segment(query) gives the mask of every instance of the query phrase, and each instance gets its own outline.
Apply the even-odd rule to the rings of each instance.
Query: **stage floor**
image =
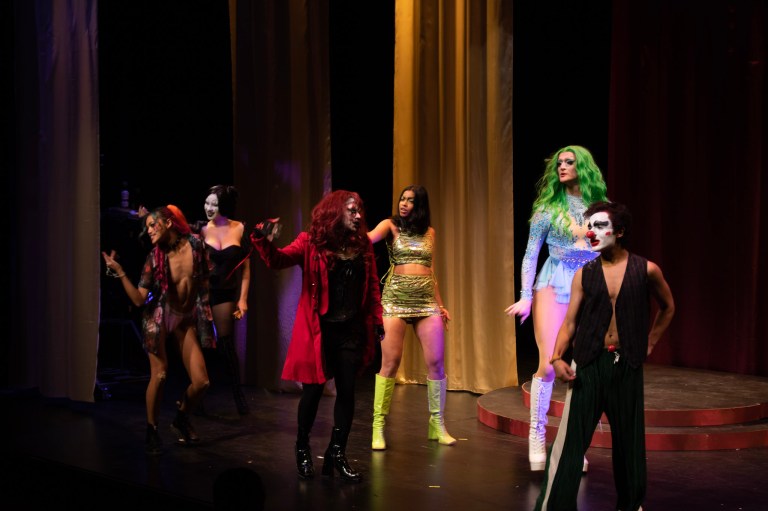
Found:
[[[646,450],[713,450],[768,447],[768,378],[739,375],[730,373],[645,364],[644,369],[644,381]],[[527,438],[530,422],[530,380],[520,386],[503,388],[486,393],[478,399],[478,417],[481,422],[498,430]],[[559,428],[568,386],[556,380],[548,413],[547,436],[549,442],[553,442]],[[604,414],[593,435],[591,447],[611,447],[610,425]]]
[[[41,398],[32,392],[3,392],[3,407],[0,490],[5,502],[22,502],[20,509],[51,507],[66,509],[183,509],[187,511],[214,509],[212,488],[215,478],[228,468],[246,467],[261,476],[265,490],[265,510],[531,510],[542,480],[542,472],[530,473],[527,458],[527,439],[489,427],[478,420],[478,395],[465,392],[447,393],[447,429],[460,440],[453,448],[427,441],[426,387],[417,385],[397,385],[387,426],[388,451],[370,451],[370,421],[373,392],[373,376],[359,380],[356,417],[347,452],[351,464],[362,471],[364,479],[359,485],[318,475],[322,460],[315,459],[318,474],[313,481],[298,480],[294,463],[295,419],[298,395],[245,388],[253,413],[240,419],[226,385],[213,386],[205,401],[207,416],[193,416],[193,421],[203,440],[196,448],[174,446],[168,427],[172,419],[174,389],[168,389],[163,407],[161,430],[167,453],[156,458],[146,456],[143,449],[145,422],[142,382],[135,382],[112,390],[112,399],[91,404]],[[765,475],[768,470],[768,447],[735,450],[674,452],[648,451],[648,491],[645,510],[696,509],[726,511],[764,510],[768,497]],[[583,510],[607,510],[615,508],[610,449],[591,448],[587,455],[591,465],[582,482],[578,507]],[[311,441],[315,457],[323,455],[332,423],[333,397],[323,397]]]

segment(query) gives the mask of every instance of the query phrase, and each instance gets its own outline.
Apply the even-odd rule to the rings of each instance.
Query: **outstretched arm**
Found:
[[[141,287],[135,287],[127,277],[125,272],[121,265],[116,261],[117,253],[113,250],[108,254],[103,251],[101,252],[108,270],[114,273],[115,278],[119,278],[123,286],[126,293],[133,304],[138,307],[144,304],[148,295],[149,290]]]
[[[376,227],[368,232],[368,236],[372,243],[375,243],[384,239],[391,234],[394,225],[391,219],[385,219],[380,222]]]
[[[659,309],[654,319],[649,333],[647,354],[650,355],[654,347],[662,335],[669,325],[674,315],[675,309],[674,300],[669,286],[665,279],[661,270],[656,264],[648,261],[647,269],[651,293],[658,305]]]

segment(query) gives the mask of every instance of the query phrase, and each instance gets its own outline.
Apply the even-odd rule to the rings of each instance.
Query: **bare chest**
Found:
[[[191,279],[194,265],[191,246],[187,243],[180,247],[178,251],[170,253],[168,256],[168,260],[171,282],[177,284],[185,280]]]
[[[603,266],[603,270],[605,281],[611,301],[615,302],[620,291],[626,270],[627,266],[627,260],[626,260],[614,265]]]

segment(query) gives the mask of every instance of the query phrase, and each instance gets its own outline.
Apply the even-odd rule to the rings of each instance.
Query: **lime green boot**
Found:
[[[384,377],[379,374],[375,374],[375,391],[373,404],[372,445],[372,450],[382,450],[386,449],[386,443],[384,433],[385,417],[389,414],[391,401],[395,383],[395,379]]]

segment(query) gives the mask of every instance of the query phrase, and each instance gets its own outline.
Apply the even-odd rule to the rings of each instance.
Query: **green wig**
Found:
[[[533,203],[532,216],[537,212],[546,211],[551,212],[551,222],[556,231],[565,232],[570,226],[571,221],[568,212],[567,194],[565,185],[559,181],[557,160],[562,152],[572,152],[575,156],[578,181],[583,200],[587,206],[595,202],[607,200],[607,187],[601,172],[589,150],[581,146],[575,145],[570,145],[557,150],[550,157],[545,160],[545,169],[544,173],[537,183],[537,197]]]

